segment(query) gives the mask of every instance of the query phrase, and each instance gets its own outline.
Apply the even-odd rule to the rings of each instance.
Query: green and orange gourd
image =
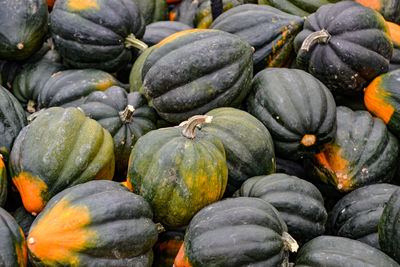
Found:
[[[7,187],[8,183],[7,179],[6,167],[3,160],[3,157],[0,153],[0,207],[3,207],[4,203],[5,204],[7,197]]]

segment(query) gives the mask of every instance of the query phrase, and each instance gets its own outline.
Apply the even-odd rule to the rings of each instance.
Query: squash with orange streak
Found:
[[[84,116],[82,112],[75,108],[65,108],[54,107],[39,112],[35,120],[23,129],[17,138],[10,155],[10,175],[21,196],[24,206],[28,212],[38,214],[44,207],[51,197],[68,187],[96,179],[112,179],[115,167],[113,141],[109,132],[103,129],[99,123]]]
[[[365,185],[384,182],[390,182],[394,176],[397,168],[399,150],[397,138],[389,132],[385,124],[381,119],[372,117],[370,113],[366,111],[353,111],[345,107],[338,107],[336,120],[337,124],[337,130],[333,142],[326,144],[323,150],[312,158],[306,160],[307,171],[310,176],[321,180],[326,183],[330,183],[338,190],[342,192],[348,192]]]
[[[0,153],[0,207],[3,207],[7,198],[7,179],[6,168],[3,159],[2,155]]]
[[[27,267],[27,247],[24,235],[21,228],[18,225],[14,218],[6,211],[0,207],[0,266],[11,267]]]
[[[392,58],[390,60],[389,71],[395,70],[400,68],[400,25],[390,22],[386,22],[389,29],[391,39],[394,47],[393,54]]]
[[[54,6],[55,0],[46,0],[48,5],[48,6],[52,8]]]
[[[157,243],[153,246],[154,256],[154,261],[153,266],[168,267],[172,266],[180,248],[183,243],[186,227],[179,228],[167,229],[165,230],[167,231],[160,234]]]
[[[147,25],[154,22],[160,21],[164,21],[168,20],[168,6],[166,0],[134,0],[135,3],[143,17],[146,25]]]
[[[400,1],[398,0],[354,0],[357,2],[363,5],[373,9],[381,13],[386,20],[397,23],[400,23]]]
[[[143,198],[132,193],[121,184],[111,181],[92,181],[66,189],[51,199],[42,213],[37,216],[30,229],[27,239],[30,260],[34,266],[146,266],[150,267],[152,263],[153,253],[151,249],[157,240],[157,227],[152,220],[153,215],[149,205]]]

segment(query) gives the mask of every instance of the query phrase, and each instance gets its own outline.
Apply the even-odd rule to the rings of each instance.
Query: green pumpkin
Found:
[[[135,3],[140,12],[143,16],[146,25],[150,24],[157,21],[164,21],[168,19],[168,6],[166,0],[148,0],[144,1],[142,0],[134,0]]]
[[[153,215],[149,204],[141,197],[132,193],[125,187],[119,183],[111,181],[91,181],[67,189],[53,197],[42,212],[37,216],[30,229],[27,239],[30,261],[33,266],[139,266],[148,267],[152,265],[153,255],[152,248],[157,240],[157,227],[152,220]]]
[[[96,179],[112,179],[115,166],[113,144],[112,138],[108,131],[104,130],[100,124],[84,115],[81,111],[75,108],[66,108],[55,107],[40,111],[35,120],[23,129],[17,138],[10,156],[10,175],[21,196],[25,209],[32,214],[38,214],[54,195],[68,187]]]
[[[317,11],[318,8],[324,5],[331,3],[336,3],[342,0],[258,0],[258,5],[269,5],[274,7],[284,12],[298,16],[305,17]]]
[[[143,35],[143,40],[148,46],[152,46],[158,43],[159,42],[163,39],[175,33],[185,30],[191,29],[192,27],[183,23],[176,21],[158,21],[160,22],[155,22],[150,24],[146,26],[146,30],[144,36]]]
[[[195,213],[204,207],[222,198],[227,183],[228,171],[225,158],[225,151],[223,145],[219,139],[205,132],[196,129],[197,124],[210,122],[213,118],[209,116],[194,116],[183,126],[159,129],[150,132],[140,138],[136,143],[130,155],[128,173],[128,186],[136,193],[144,197],[152,207],[156,221],[171,227],[180,227],[188,224]]]

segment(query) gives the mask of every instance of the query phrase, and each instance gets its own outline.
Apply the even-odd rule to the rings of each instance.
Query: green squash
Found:
[[[305,17],[317,11],[318,8],[324,5],[331,3],[336,3],[342,0],[258,0],[258,5],[269,5],[274,7],[284,12],[298,16]]]
[[[331,92],[318,80],[309,74],[301,70],[278,68],[268,68],[258,73],[253,80],[252,91],[247,100],[248,111],[262,122],[268,129],[271,134],[274,141],[276,154],[283,158],[298,160],[304,157],[310,156],[321,151],[324,144],[330,142],[333,138],[335,131],[336,106]]]
[[[180,248],[183,244],[186,227],[182,227],[180,228],[166,229],[166,231],[160,234],[157,243],[153,246],[154,255],[154,259],[153,266],[164,267],[169,267],[173,266],[175,258],[178,253]]]
[[[363,5],[371,8],[377,11],[382,14],[385,19],[385,20],[399,24],[400,22],[400,1],[398,0],[354,0],[357,2]]]
[[[296,62],[299,68],[306,70],[322,82],[332,91],[339,94],[352,95],[362,92],[364,87],[377,76],[388,71],[389,67],[389,62],[393,52],[393,45],[389,35],[389,31],[384,19],[378,12],[351,1],[343,1],[335,4],[324,5],[306,19],[303,30],[295,38],[294,45],[297,55]]]
[[[15,78],[22,69],[21,64],[17,62],[13,61],[0,60],[0,74],[1,78],[0,81],[1,81],[0,85],[4,86],[6,88],[11,89],[12,87],[13,82]]]
[[[188,224],[193,216],[202,208],[222,198],[227,184],[228,171],[225,158],[225,150],[220,140],[214,136],[195,128],[198,124],[211,122],[212,116],[194,116],[182,126],[178,127],[164,128],[152,131],[141,137],[136,143],[130,155],[128,173],[128,186],[136,193],[143,196],[151,205],[155,216],[155,221],[171,227],[180,227]]]
[[[38,214],[54,195],[68,187],[96,179],[112,179],[115,166],[113,144],[112,138],[108,131],[104,130],[100,124],[89,118],[76,108],[67,108],[53,107],[39,112],[35,120],[23,129],[16,139],[10,155],[10,175],[21,196],[25,209],[32,214]]]
[[[134,1],[136,5],[143,17],[146,25],[159,21],[164,21],[168,19],[168,6],[166,0],[134,0]]]
[[[155,47],[156,46],[151,46],[142,53],[141,54],[134,63],[131,70],[129,80],[130,92],[140,92],[143,94],[145,94],[143,87],[142,74],[143,67],[146,60],[150,53]]]
[[[389,29],[390,34],[393,45],[394,48],[392,58],[391,56],[390,62],[389,71],[392,71],[400,68],[400,25],[390,22],[386,21],[387,25]],[[400,9],[400,4],[399,7]]]
[[[30,229],[27,239],[30,263],[34,266],[137,266],[150,267],[153,259],[152,247],[158,239],[157,227],[152,220],[153,215],[149,204],[141,197],[132,193],[121,184],[111,181],[92,181],[66,189],[52,198],[44,210],[37,216]]]
[[[23,232],[25,237],[27,237],[29,233],[29,230],[32,224],[35,219],[35,216],[32,215],[28,212],[27,212],[23,206],[21,206],[13,212],[12,215],[18,224],[21,228]]]
[[[6,187],[8,186],[6,168],[5,164],[4,164],[2,155],[0,153],[0,207],[3,207],[6,201],[7,197],[8,188]]]
[[[176,21],[158,21],[160,22],[155,22],[150,24],[146,26],[146,30],[144,36],[143,35],[143,40],[148,46],[152,46],[156,44],[162,40],[163,39],[173,34],[184,30],[188,30],[192,28],[190,26],[180,22]]]

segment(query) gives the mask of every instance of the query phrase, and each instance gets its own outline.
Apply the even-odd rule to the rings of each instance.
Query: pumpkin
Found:
[[[170,122],[179,123],[195,115],[204,113],[218,107],[227,106],[238,106],[246,96],[250,89],[253,68],[252,57],[252,50],[248,44],[235,35],[217,30],[204,30],[194,29],[176,33],[164,39],[155,46],[145,60],[142,71],[143,90],[150,103],[161,117]]]
[[[154,259],[153,266],[166,267],[173,266],[175,258],[178,253],[180,248],[183,243],[186,227],[168,229],[164,232],[159,234],[158,242],[153,246],[154,255]]]
[[[186,231],[184,242],[175,260],[174,267],[203,266],[285,266],[289,263],[288,258],[289,251],[293,252],[297,251],[298,246],[296,242],[287,232],[287,228],[285,223],[275,208],[264,200],[255,198],[239,197],[241,198],[227,199],[214,203],[206,207],[197,213],[190,223]]]
[[[145,44],[137,39],[142,37],[145,29],[144,19],[134,1],[130,0],[57,0],[51,13],[50,22],[50,28],[53,40],[56,47],[63,59],[63,63],[70,68],[92,68],[104,70],[110,72],[118,71],[130,62],[132,58],[132,47],[143,49],[147,47]]]
[[[15,142],[10,155],[10,175],[21,196],[25,209],[34,215],[39,213],[54,195],[68,187],[96,179],[105,179],[112,180],[115,164],[112,138],[108,131],[104,130],[100,124],[95,121],[84,116],[82,112],[75,108],[66,108],[54,107],[39,112],[35,120],[27,126],[22,129]]]
[[[337,127],[335,137],[332,143],[326,144],[321,152],[309,159],[306,159],[306,169],[311,177],[333,185],[336,189],[342,192],[348,192],[365,185],[386,182],[390,182],[395,175],[398,159],[399,148],[398,147],[398,141],[394,135],[389,132],[385,124],[381,119],[372,117],[370,113],[365,111],[353,111],[345,107],[337,107],[337,115],[336,119]]]
[[[23,206],[21,206],[15,210],[12,214],[13,217],[19,226],[20,226],[23,233],[25,237],[27,237],[29,233],[29,230],[35,218],[36,217],[32,215],[28,212],[27,212]]]
[[[335,3],[342,0],[301,0],[258,0],[258,5],[269,5],[287,13],[303,17],[305,17],[316,11],[320,7],[327,4],[331,3]]]
[[[217,108],[205,114],[213,117],[212,123],[202,125],[202,131],[218,138],[224,146],[228,170],[228,182],[225,195],[232,195],[233,192],[240,188],[244,181],[253,176],[270,174],[275,172],[275,157],[273,143],[271,136],[265,126],[258,120],[247,112],[237,109],[227,107],[223,108]]]
[[[224,13],[215,20],[209,28],[221,30],[237,35],[242,39],[248,42],[255,50],[253,55],[254,69],[260,70],[266,67],[281,67],[291,59],[291,54],[293,46],[293,42],[295,37],[302,29],[304,18],[288,14],[267,5],[262,5],[246,4],[231,9]]]
[[[184,126],[158,129],[150,132],[140,138],[136,143],[132,150],[129,161],[128,174],[128,186],[136,193],[143,196],[151,205],[155,216],[155,221],[170,227],[186,226],[197,211],[210,204],[221,199],[226,188],[228,172],[223,144],[217,137],[196,129],[196,126],[202,123],[211,123],[212,117],[208,116],[194,116],[186,122]]]
[[[356,240],[353,240],[348,238],[332,236],[320,236],[303,245],[297,255],[295,265],[299,267],[312,266],[352,267],[357,266],[377,266],[398,267],[400,265],[387,255],[379,250],[375,248]]]
[[[0,207],[0,235],[1,239],[0,246],[0,266],[14,266],[23,267],[27,266],[27,246],[25,242],[25,238],[23,233],[21,229],[18,225],[14,218],[6,211]]]
[[[373,9],[381,13],[386,20],[396,23],[400,23],[400,1],[398,0],[354,0],[357,2],[365,6]]]
[[[176,21],[158,21],[160,22],[155,22],[150,24],[146,26],[146,30],[144,36],[143,35],[143,40],[148,46],[152,46],[156,44],[162,40],[163,39],[175,33],[193,28],[183,23]]]
[[[128,94],[123,88],[116,86],[112,86],[103,92],[99,91],[92,92],[86,99],[84,104],[78,106],[83,110],[85,115],[99,122],[110,133],[113,138],[115,159],[116,163],[116,173],[126,178],[126,173],[128,166],[129,156],[133,146],[138,139],[149,131],[156,129],[156,124],[157,116],[154,110],[147,105],[147,101],[141,93],[135,92]]]
[[[0,59],[16,61],[22,61],[27,59],[35,53],[42,46],[48,27],[48,12],[45,0],[34,0],[30,1],[20,0],[15,0],[11,1],[0,1],[0,25],[2,25],[0,32]]]
[[[147,1],[139,0],[134,0],[134,1],[136,5],[143,17],[146,25],[158,21],[164,21],[168,19],[168,8],[166,0],[145,0]]]
[[[394,23],[390,22],[386,22],[389,29],[390,34],[393,45],[394,46],[393,55],[390,60],[389,72],[390,71],[400,68],[400,26]]]
[[[301,70],[278,68],[268,68],[258,73],[253,79],[252,90],[247,100],[247,105],[249,112],[260,120],[268,129],[271,134],[274,141],[276,154],[281,157],[295,160],[318,153],[322,148],[324,144],[330,142],[333,138],[335,131],[336,106],[331,92],[318,80],[309,74]],[[280,91],[275,89],[280,87]]]
[[[294,44],[297,55],[296,61],[299,68],[306,70],[322,82],[335,93],[350,95],[360,93],[367,84],[377,76],[388,71],[389,67],[389,62],[393,52],[393,45],[390,39],[389,31],[384,19],[378,12],[351,1],[344,1],[334,4],[324,5],[306,19],[303,30],[295,37]]]
[[[6,167],[4,163],[2,155],[0,153],[0,207],[3,207],[6,201],[7,197],[7,188],[8,184],[7,179]]]
[[[121,184],[111,181],[92,181],[66,189],[53,197],[43,211],[37,216],[30,229],[27,239],[30,263],[34,266],[139,266],[150,267],[152,263],[153,253],[151,249],[157,240],[157,227],[152,220],[152,212],[148,203],[141,197],[132,193]]]

